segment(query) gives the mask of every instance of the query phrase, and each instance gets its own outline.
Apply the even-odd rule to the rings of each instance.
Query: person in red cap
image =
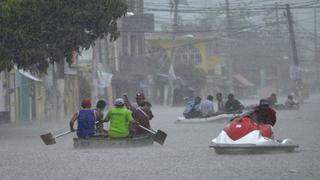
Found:
[[[91,109],[91,100],[89,99],[83,99],[81,103],[81,105],[82,109],[78,112],[75,113],[72,117],[69,124],[70,126],[70,131],[75,131],[75,129],[73,128],[75,121],[78,121],[77,136],[80,138],[86,138],[91,137],[95,135],[95,128],[96,116],[95,111]]]

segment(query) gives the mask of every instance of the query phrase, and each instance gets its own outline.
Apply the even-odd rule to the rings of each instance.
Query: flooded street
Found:
[[[131,0],[68,1],[0,0],[0,180],[94,180],[99,179],[116,180],[257,180],[320,180],[320,49],[319,16],[320,1],[292,0]],[[74,148],[73,139],[78,135],[70,132],[77,128],[79,137],[92,137],[97,131],[105,133],[98,122],[109,122],[108,136],[113,137],[128,137],[128,123],[134,121],[140,126],[135,133],[144,128],[164,131],[167,135],[164,145],[161,133],[129,139],[106,141],[102,138],[90,139],[76,139]],[[218,136],[213,145],[242,148],[260,145],[257,149],[277,148],[281,150],[301,146],[291,153],[255,154],[217,154],[210,144]],[[238,118],[220,134],[224,127],[231,121],[227,118],[242,111],[245,106],[245,111],[255,106],[249,117]],[[48,134],[46,144],[52,143],[49,132],[56,136],[65,133],[52,145],[45,145],[39,135]],[[209,122],[184,123],[190,119],[180,118],[180,124],[175,121],[184,114],[185,118],[198,117],[209,117],[200,120]],[[148,146],[122,147],[111,147],[103,144],[111,144],[148,144]],[[84,145],[107,146],[83,149],[75,147]],[[270,125],[274,125],[274,141]],[[270,106],[282,109],[275,112]],[[217,114],[222,116],[210,117]],[[293,141],[280,141],[286,139]]]
[[[73,134],[57,139],[57,144],[50,146],[45,146],[38,135],[63,128],[64,123],[56,124],[41,124],[37,123],[29,124],[6,124],[0,125],[0,174],[2,180],[11,179],[231,179],[293,179],[317,179],[320,175],[320,142],[317,140],[320,136],[318,128],[320,124],[318,116],[320,96],[311,98],[303,105],[299,111],[277,111],[278,121],[275,127],[275,134],[277,139],[290,138],[294,140],[300,145],[299,152],[283,154],[235,155],[217,155],[209,146],[210,140],[216,136],[227,122],[195,124],[174,124],[174,120],[181,114],[183,108],[153,107],[155,117],[152,122],[153,128],[164,130],[169,135],[163,147],[159,145],[131,148],[73,149],[72,140]],[[67,121],[65,125],[67,131]]]

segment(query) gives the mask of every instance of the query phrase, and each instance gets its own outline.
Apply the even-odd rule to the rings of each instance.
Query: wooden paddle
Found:
[[[139,124],[138,125],[139,127],[155,135],[154,141],[160,144],[161,145],[163,145],[167,136],[168,135],[164,132],[160,130],[155,131],[151,129],[149,129]]]
[[[74,132],[76,131],[66,131],[68,132],[64,132],[60,134],[53,136],[52,133],[49,133],[41,135],[40,136],[43,141],[46,145],[51,145],[56,143],[56,139],[69,134]]]

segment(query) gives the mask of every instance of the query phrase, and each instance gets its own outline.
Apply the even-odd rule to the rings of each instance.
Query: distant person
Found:
[[[218,93],[216,94],[217,106],[217,112],[218,114],[225,113],[225,101],[224,103],[222,93]]]
[[[259,123],[268,124],[272,126],[274,126],[276,122],[276,112],[270,107],[269,102],[267,99],[261,99],[258,106],[254,108],[254,110],[250,115],[250,117],[254,120]]]
[[[277,95],[274,93],[272,93],[267,99],[268,101],[270,106],[275,106],[277,102]]]
[[[70,124],[70,131],[75,131],[75,129],[73,127],[76,120],[78,122],[77,135],[80,138],[86,138],[91,137],[95,135],[95,130],[96,118],[94,110],[91,109],[91,100],[89,99],[83,99],[81,103],[81,105],[82,109],[78,112],[75,113],[72,117],[69,124]]]
[[[143,126],[144,127],[149,129],[151,128],[150,124],[150,120],[154,117],[152,112],[151,109],[152,106],[150,102],[146,101],[144,101],[141,107],[136,108],[133,113],[133,117],[135,121],[139,123],[139,125]],[[144,134],[146,133],[146,131],[138,126],[136,126],[134,132],[135,130],[135,135]]]
[[[201,110],[200,106],[201,102],[201,97],[197,96],[193,101],[188,102],[186,107],[183,113],[184,117],[188,119],[188,118],[192,118],[201,117]]]
[[[213,116],[215,112],[214,113],[214,109],[213,96],[212,95],[208,95],[206,100],[202,103],[200,108],[201,110],[202,116],[204,117],[208,117]]]
[[[229,94],[228,96],[228,100],[226,102],[225,106],[225,110],[227,114],[238,114],[243,112],[241,111],[245,108],[244,107],[237,99],[235,99],[233,94]]]
[[[285,106],[289,108],[293,108],[299,105],[300,104],[295,101],[294,100],[293,95],[288,95],[288,97],[285,102]]]
[[[110,123],[108,131],[108,136],[112,138],[124,138],[129,136],[129,124],[134,122],[131,111],[125,108],[124,109],[125,102],[124,104],[124,99],[120,98],[118,98],[117,100],[116,98],[114,105],[115,107],[110,109],[107,114],[104,120],[106,122],[110,121]]]

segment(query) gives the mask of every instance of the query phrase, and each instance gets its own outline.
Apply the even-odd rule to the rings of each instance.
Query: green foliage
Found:
[[[197,91],[199,92],[205,85],[206,81],[206,72],[202,69],[198,68],[194,65],[188,64],[181,64],[183,63],[175,65],[175,74],[183,79]]]
[[[7,70],[11,70],[15,64],[19,68],[36,72],[45,73],[50,64],[57,62],[61,62],[64,58],[69,63],[72,57],[72,51],[76,51],[80,53],[83,49],[87,49],[98,39],[110,33],[110,41],[115,40],[119,35],[117,28],[117,19],[124,15],[127,10],[126,0],[2,0],[0,4],[0,71]]]

